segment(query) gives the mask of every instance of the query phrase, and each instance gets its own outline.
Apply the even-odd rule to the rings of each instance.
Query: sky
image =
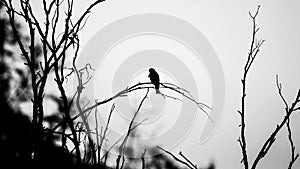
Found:
[[[278,94],[275,81],[276,74],[278,74],[283,87],[283,93],[288,102],[292,104],[300,85],[299,49],[300,41],[300,2],[295,0],[286,1],[278,0],[251,1],[247,0],[243,1],[233,0],[224,1],[218,0],[205,1],[199,0],[188,0],[184,1],[174,0],[110,0],[95,7],[80,34],[82,50],[81,57],[89,57],[93,55],[97,58],[94,63],[96,70],[90,91],[94,97],[99,99],[107,97],[126,85],[130,85],[140,81],[147,81],[147,64],[143,64],[145,60],[136,60],[127,58],[142,58],[157,61],[152,63],[161,76],[161,81],[171,82],[194,91],[198,98],[209,105],[214,105],[214,100],[218,100],[215,94],[221,89],[225,91],[225,101],[220,107],[224,106],[219,113],[218,120],[214,123],[215,129],[207,140],[200,144],[200,136],[204,129],[205,124],[209,123],[204,113],[196,113],[183,118],[193,118],[193,121],[181,121],[179,126],[186,129],[184,134],[179,137],[172,136],[177,141],[173,142],[163,135],[178,125],[176,122],[184,111],[176,111],[190,103],[176,101],[169,99],[165,100],[151,92],[140,118],[148,117],[151,121],[140,128],[142,138],[148,138],[145,143],[153,142],[152,138],[158,138],[155,143],[167,146],[174,153],[181,151],[189,158],[200,166],[205,165],[212,161],[216,162],[217,168],[227,168],[238,169],[243,168],[241,161],[241,150],[237,141],[239,134],[239,116],[237,112],[241,104],[241,80],[243,67],[245,63],[251,39],[252,23],[248,13],[250,11],[254,12],[259,4],[261,8],[257,20],[260,30],[257,36],[266,40],[249,73],[247,92],[246,119],[246,136],[250,163],[252,163],[260,148],[277,124],[284,116],[284,106]],[[219,65],[207,67],[204,56],[190,49],[192,45],[162,34],[148,33],[140,34],[123,38],[106,50],[100,44],[111,39],[103,33],[107,26],[112,25],[122,18],[134,16],[142,14],[158,14],[179,19],[201,32],[202,37],[195,36],[195,39],[200,38],[204,45],[208,44],[209,48],[200,49],[205,53],[217,58]],[[282,129],[270,151],[257,167],[278,169],[287,168],[290,157],[290,147],[287,136],[286,128]],[[112,127],[112,138],[123,132],[126,122],[131,116],[121,110],[134,110],[143,95],[143,93],[129,95],[129,102],[117,100],[117,112]],[[300,153],[300,112],[295,112],[292,116],[291,124],[296,151]],[[75,17],[82,13],[92,0],[75,1]],[[226,85],[214,87],[213,76],[215,69],[222,70],[220,77],[224,77]],[[165,61],[158,58],[163,57],[171,57],[175,60],[169,60],[168,66],[163,67]],[[175,63],[185,65],[177,75]],[[112,37],[117,36],[118,31],[122,32],[124,27],[118,27]],[[36,4],[36,14],[40,13],[41,8]],[[300,168],[300,159],[295,164],[294,168]],[[101,111],[105,112],[110,105],[102,107]],[[182,30],[182,34],[188,34],[187,30]],[[164,28],[169,23],[161,23]],[[173,92],[167,94],[179,96]],[[171,32],[177,28],[169,28]],[[101,39],[101,35],[108,39]],[[98,56],[102,52],[106,55]],[[101,118],[106,118],[105,113],[100,113],[105,115]],[[157,23],[150,20],[149,23]],[[108,33],[114,32],[109,29]],[[128,77],[124,81],[124,76]]]

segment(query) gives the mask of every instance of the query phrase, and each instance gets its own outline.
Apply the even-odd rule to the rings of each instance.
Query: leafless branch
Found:
[[[108,130],[109,124],[111,120],[111,116],[113,111],[114,111],[115,107],[115,104],[113,104],[110,111],[107,121],[103,134],[101,137],[101,140],[99,145],[99,149],[98,156],[100,162],[100,151],[104,142],[105,138],[106,140],[106,135]]]
[[[287,102],[282,93],[282,85],[278,80],[278,75],[276,75],[276,83],[278,91],[279,96],[280,94],[281,99],[283,102],[285,106],[286,116],[288,116],[287,120],[286,121],[286,125],[288,133],[288,137],[291,148],[291,158],[290,162],[288,166],[288,169],[292,169],[292,167],[294,163],[297,159],[299,157],[299,153],[295,154],[295,146],[292,137],[292,133],[290,125],[290,121],[289,107]],[[292,112],[296,111],[298,109],[293,108],[295,109],[290,110]]]
[[[281,122],[277,124],[276,128],[274,130],[267,139],[264,143],[262,147],[256,157],[253,163],[251,168],[254,169],[255,169],[260,160],[263,159],[268,152],[275,141],[278,133],[288,121],[289,120],[291,115],[294,111],[295,108],[299,102],[300,94],[300,88],[293,103],[289,106],[284,98],[282,93],[282,89],[281,85],[278,81],[278,76],[276,76],[276,81],[278,92],[286,107],[285,108],[286,115],[284,117]],[[295,156],[294,157],[293,155],[291,163],[292,162],[291,166],[293,163]],[[292,151],[294,151],[293,149]]]
[[[197,165],[192,163],[180,150],[179,155],[185,159],[190,165],[191,166],[195,169],[199,168],[197,166]]]
[[[122,166],[121,164],[120,169],[124,168],[123,167],[124,161],[125,163],[124,154],[124,149],[126,148],[126,144],[131,132],[132,132],[132,128],[135,121],[135,119],[141,108],[144,102],[148,95],[149,91],[149,89],[147,89],[147,91],[145,95],[141,101],[135,113],[134,114],[133,118],[132,118],[130,123],[128,127],[127,133],[124,139],[119,148],[119,153],[118,157],[116,161],[116,169],[119,169],[120,160],[122,157]]]
[[[25,65],[29,67],[31,78],[33,96],[32,100],[33,104],[33,118],[32,122],[34,135],[34,154],[37,155],[37,149],[42,138],[40,137],[44,113],[43,102],[44,92],[49,73],[54,69],[55,75],[55,80],[59,89],[64,106],[64,112],[67,124],[69,125],[73,135],[73,141],[75,146],[77,159],[80,164],[80,151],[78,145],[78,141],[76,138],[76,131],[74,128],[73,119],[70,115],[70,102],[69,102],[63,86],[64,78],[64,66],[66,57],[66,53],[70,46],[75,46],[79,31],[84,27],[86,20],[92,8],[104,0],[95,0],[84,12],[74,24],[72,24],[73,4],[73,0],[69,0],[65,1],[67,3],[66,16],[60,15],[63,0],[52,0],[50,1],[42,0],[42,10],[44,13],[44,22],[39,21],[37,16],[34,12],[30,0],[22,0],[16,1],[20,6],[21,11],[17,11],[12,0],[8,0],[3,2],[6,8],[10,23],[12,27],[13,33],[16,40],[26,61]],[[29,32],[30,38],[29,47],[22,41],[21,36],[15,25],[15,15],[19,16],[26,22]],[[42,47],[43,60],[41,61],[37,60],[36,51],[36,36],[38,36],[41,41]],[[57,26],[60,20],[64,20],[65,26],[63,32],[56,35],[57,30]],[[38,62],[39,68],[35,67]]]
[[[288,119],[286,123],[287,128],[288,132],[288,137],[291,148],[291,159],[288,166],[288,169],[292,169],[294,162],[298,159],[299,155],[299,153],[295,154],[295,147],[292,137],[292,133],[290,125],[290,119]]]
[[[241,121],[240,128],[240,136],[238,139],[239,144],[241,148],[243,157],[242,161],[245,169],[248,169],[249,167],[248,157],[247,152],[247,146],[245,132],[246,128],[245,119],[245,115],[246,109],[245,111],[246,103],[246,83],[247,77],[249,70],[253,63],[257,55],[260,50],[260,48],[265,41],[266,40],[257,40],[256,35],[259,29],[257,26],[256,22],[256,18],[259,12],[260,6],[258,6],[258,7],[255,14],[253,16],[250,11],[249,14],[252,20],[253,29],[252,30],[252,38],[250,47],[245,66],[244,67],[243,77],[241,81],[242,83],[242,99],[241,110],[238,111]]]
[[[95,104],[83,110],[83,114],[84,113],[101,105],[111,101],[119,97],[122,97],[127,96],[128,93],[138,90],[145,89],[154,89],[154,87],[151,82],[140,82],[136,84],[129,87],[127,87],[121,91],[109,98],[99,101]],[[191,101],[196,104],[198,108],[202,110],[207,116],[210,120],[212,123],[213,121],[213,120],[209,115],[205,109],[206,108],[211,109],[209,106],[201,102],[195,100],[189,92],[185,89],[174,84],[168,83],[160,83],[162,87],[161,88],[169,89],[170,90],[180,94],[181,95]]]
[[[191,162],[188,160],[188,162],[186,162],[176,157],[175,155],[168,151],[164,149],[159,146],[157,146],[157,148],[163,151],[173,157],[174,159],[175,160],[180,163],[186,166],[190,169],[197,169],[197,166],[193,165],[190,165]]]
[[[120,142],[121,142],[122,138],[126,136],[127,135],[127,131],[126,133],[122,134],[116,142],[115,140],[115,142],[106,152],[101,158],[101,162],[104,158],[105,161],[105,159],[108,155],[108,154],[113,148],[114,147]],[[136,129],[136,128],[147,120],[148,120],[147,118],[143,120],[132,127],[130,132]]]
[[[248,169],[249,167],[248,157],[246,145],[245,126],[246,126],[245,121],[245,117],[246,95],[246,81],[248,73],[252,64],[260,50],[261,47],[266,40],[258,40],[256,37],[257,32],[259,31],[259,27],[257,27],[256,20],[257,14],[258,16],[260,6],[259,5],[256,12],[254,15],[249,12],[249,14],[252,19],[253,26],[252,33],[252,39],[250,49],[244,69],[244,72],[242,82],[242,103],[241,108],[238,112],[241,118],[241,124],[238,126],[241,127],[240,134],[238,141],[242,151],[243,158],[241,162],[244,164],[244,169]],[[295,155],[295,147],[292,138],[292,134],[290,126],[290,117],[293,112],[298,110],[299,106],[298,106],[300,94],[300,90],[299,89],[294,102],[290,106],[284,97],[282,93],[282,85],[278,81],[278,75],[276,75],[276,83],[279,95],[285,106],[285,110],[286,114],[280,123],[277,124],[276,127],[270,135],[266,140],[256,156],[255,157],[250,169],[255,169],[260,161],[260,160],[264,158],[269,151],[276,139],[277,134],[283,127],[286,123],[289,135],[288,136],[291,147],[291,151],[292,155],[291,160],[289,164],[289,168],[291,168],[293,164],[296,160],[300,154]]]

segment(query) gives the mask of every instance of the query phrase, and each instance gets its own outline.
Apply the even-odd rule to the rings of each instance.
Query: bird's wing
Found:
[[[153,73],[154,74],[150,74],[149,76],[152,83],[159,83],[159,76],[158,75]]]

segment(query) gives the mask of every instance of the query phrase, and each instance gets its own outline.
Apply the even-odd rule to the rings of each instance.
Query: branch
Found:
[[[281,131],[282,127],[286,124],[290,118],[291,114],[293,113],[295,108],[299,102],[300,94],[300,89],[299,89],[295,99],[291,106],[289,107],[282,94],[282,89],[281,85],[278,81],[278,76],[276,76],[276,81],[278,92],[286,107],[285,106],[285,110],[286,114],[282,120],[276,127],[264,143],[258,154],[255,159],[253,163],[251,168],[254,169],[255,169],[260,160],[265,157],[271,147],[275,141],[276,139],[276,137],[279,131]],[[292,156],[292,161],[290,162],[291,166],[298,157]],[[292,148],[292,151],[294,151],[294,148]],[[293,159],[296,158],[295,160]]]
[[[265,41],[266,40],[257,40],[256,35],[259,29],[256,24],[256,18],[258,14],[260,6],[258,6],[258,7],[255,14],[253,16],[250,11],[249,14],[252,19],[252,23],[253,27],[252,32],[252,38],[250,47],[247,58],[246,63],[244,67],[243,77],[241,81],[242,85],[242,97],[241,110],[238,111],[241,121],[240,128],[240,136],[238,139],[239,144],[241,148],[243,157],[241,161],[241,163],[243,163],[245,169],[248,169],[249,167],[246,138],[245,133],[246,128],[245,117],[246,109],[245,111],[246,103],[246,83],[247,77],[249,70],[253,63],[261,47]]]
[[[120,169],[122,169],[125,159],[124,161],[124,150],[126,146],[126,144],[131,132],[132,132],[132,127],[136,117],[142,106],[142,105],[147,97],[149,92],[149,89],[147,89],[147,91],[145,95],[141,101],[132,119],[131,120],[130,124],[129,124],[127,133],[124,139],[119,148],[119,153],[118,157],[116,161],[116,169],[119,169],[120,158],[122,157],[123,160]]]
[[[99,159],[99,163],[100,161],[100,151],[102,147],[104,141],[106,137],[106,134],[108,130],[108,128],[110,121],[112,113],[113,112],[115,108],[115,104],[113,104],[110,111],[109,116],[107,120],[107,121],[102,137],[101,135],[101,139],[99,147],[99,153],[98,151],[99,158],[98,156]]]
[[[288,169],[292,169],[292,167],[294,163],[297,159],[299,156],[298,152],[295,156],[295,148],[294,143],[292,137],[292,132],[290,126],[290,117],[288,117],[286,123],[286,125],[288,133],[288,137],[291,148],[291,159],[289,163]],[[278,79],[278,75],[276,75],[276,83],[278,91],[279,94],[283,102],[284,102],[286,114],[287,116],[291,116],[287,113],[289,113],[289,107],[287,102],[282,93],[282,87],[281,83],[279,83]],[[291,110],[292,112],[297,111],[297,107],[295,110],[295,108]]]
[[[157,146],[157,148],[163,151],[171,156],[178,162],[185,165],[186,166],[190,169],[196,169],[198,168],[194,165],[190,165],[189,163],[190,163],[189,159],[188,162],[183,161],[178,158],[170,152],[164,149],[159,146]]]
[[[106,152],[101,158],[101,162],[104,158],[104,161],[106,157],[107,159],[108,154],[113,148],[113,146],[114,148],[116,144],[117,145],[121,140],[127,133],[127,132],[123,134],[119,137],[119,138]],[[131,132],[132,131],[144,122],[144,121],[149,120],[147,118],[138,123],[134,126],[131,128]]]
[[[16,38],[18,44],[23,56],[24,56],[28,65],[30,65],[31,61],[29,57],[28,52],[25,48],[25,47],[22,41],[21,42],[21,37],[18,30],[17,29],[15,25],[15,13],[17,13],[14,8],[12,4],[12,0],[8,0],[8,2],[6,1],[2,1],[3,5],[5,6],[7,10],[6,11],[9,17],[10,24],[12,28],[13,32],[14,38]]]
[[[144,158],[146,153],[146,149],[145,149],[142,154],[141,156],[142,168],[143,169],[145,169],[146,165],[145,162],[145,158]]]
[[[295,154],[295,147],[292,137],[292,132],[290,126],[290,119],[288,119],[286,124],[288,132],[288,137],[291,148],[291,159],[289,163],[288,169],[292,169],[292,167],[294,163],[298,158],[299,157],[299,153]]]
[[[194,169],[197,169],[197,165],[193,164],[186,156],[185,157],[181,151],[180,150],[179,155],[185,159]]]
[[[101,105],[111,101],[119,97],[122,97],[127,96],[128,93],[138,90],[145,89],[154,89],[154,87],[152,83],[150,82],[140,82],[132,86],[126,88],[114,95],[109,98],[103,100],[98,102],[95,104],[83,110],[83,113],[88,112],[88,111],[97,107]],[[205,108],[210,109],[211,109],[209,106],[201,102],[195,100],[191,94],[190,92],[183,88],[171,83],[160,83],[162,89],[163,88],[168,89],[180,94],[181,95],[191,101],[196,104],[197,107],[203,111],[213,124],[213,120],[212,119],[206,111]],[[176,98],[175,100],[181,100],[177,98]],[[172,96],[168,96],[169,98]]]
[[[85,25],[87,16],[93,7],[104,0],[95,0],[79,18],[75,24],[72,24],[73,6],[73,0],[67,0],[67,8],[65,20],[65,27],[61,38],[57,44],[57,39],[55,39],[57,26],[62,15],[60,15],[60,10],[63,0],[52,0],[48,1],[44,0],[42,2],[42,9],[44,13],[44,21],[39,23],[37,15],[34,12],[30,0],[19,0],[21,11],[19,12],[15,9],[12,0],[1,1],[6,8],[10,23],[12,27],[14,37],[16,40],[26,61],[26,65],[30,68],[33,94],[33,120],[34,149],[38,149],[38,142],[43,139],[38,138],[40,133],[34,130],[40,131],[38,126],[42,126],[44,113],[43,104],[44,90],[49,73],[54,69],[55,75],[55,80],[61,96],[64,105],[63,110],[66,118],[66,122],[62,122],[55,126],[53,130],[54,132],[60,125],[68,123],[73,136],[72,142],[73,141],[76,151],[77,160],[80,164],[80,155],[79,142],[76,137],[77,137],[73,122],[78,116],[71,118],[70,113],[70,108],[71,104],[68,100],[63,84],[64,80],[64,66],[66,57],[66,53],[70,46],[76,44],[79,44],[78,33]],[[17,14],[26,22],[29,29],[30,41],[29,49],[27,49],[27,45],[22,41],[20,32],[15,25],[15,15]],[[36,72],[38,68],[35,67],[37,62],[35,43],[35,31],[41,40],[43,49],[44,66],[40,61],[41,72]],[[76,92],[75,96],[80,97],[81,92]],[[78,45],[75,56],[78,53],[79,45]],[[51,51],[48,58],[47,50]],[[90,80],[87,80],[81,84],[85,84]],[[86,124],[87,130],[85,131],[90,132]],[[78,43],[74,42],[78,39]],[[45,27],[43,28],[42,22]],[[51,2],[48,5],[47,2]]]

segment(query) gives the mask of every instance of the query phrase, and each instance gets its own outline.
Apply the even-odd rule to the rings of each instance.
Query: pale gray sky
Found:
[[[154,0],[150,1],[142,0],[110,0],[101,4],[94,9],[85,28],[81,31],[81,44],[84,48],[85,44],[99,31],[107,25],[124,17],[144,13],[157,13],[171,15],[186,21],[196,27],[208,40],[216,51],[224,71],[226,86],[226,101],[222,118],[213,136],[204,144],[198,145],[200,124],[201,120],[197,122],[185,139],[172,150],[174,153],[182,151],[193,161],[200,165],[204,165],[213,159],[217,164],[217,168],[225,168],[239,169],[244,167],[239,163],[242,157],[240,148],[237,139],[239,135],[239,116],[237,111],[240,107],[241,87],[240,81],[251,38],[251,20],[247,11],[255,11],[259,3],[261,7],[257,22],[261,28],[259,36],[267,40],[253,66],[248,80],[247,111],[247,128],[246,132],[250,164],[267,137],[284,115],[284,107],[278,95],[274,76],[278,74],[283,86],[283,92],[289,102],[292,102],[300,85],[300,56],[300,19],[300,2],[296,0],[285,1],[281,0],[269,0],[259,1],[248,0],[244,1],[234,0],[223,1],[219,0],[204,1],[200,0]],[[258,168],[273,169],[287,168],[290,156],[290,148],[285,127],[279,134],[277,139],[267,156],[263,159]],[[297,111],[293,116],[292,123],[296,151],[300,152],[300,115]],[[76,11],[75,16],[80,14],[92,0],[75,1]],[[300,168],[300,160],[298,160],[293,168]],[[210,84],[205,81],[205,86],[209,89]],[[36,8],[38,14],[41,8]],[[207,98],[210,95],[208,91]]]

